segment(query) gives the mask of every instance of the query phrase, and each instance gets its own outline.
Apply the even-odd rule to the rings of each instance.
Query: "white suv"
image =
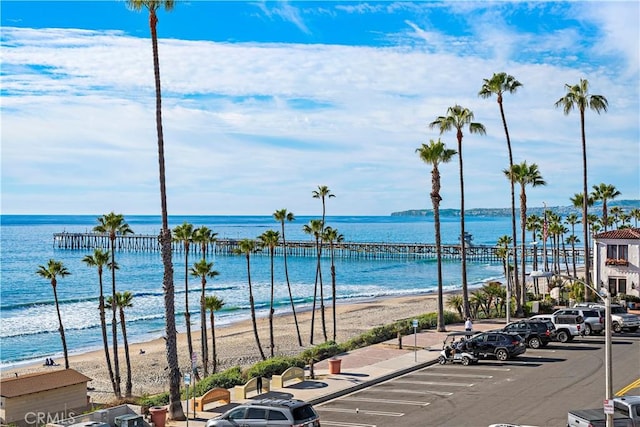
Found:
[[[604,329],[604,311],[597,308],[575,307],[573,308],[561,309],[554,312],[553,315],[578,315],[583,317],[585,325],[584,330],[584,335],[600,334]]]
[[[309,403],[296,399],[263,399],[245,403],[234,408],[217,417],[207,421],[206,427],[268,426],[269,427],[285,426],[302,427],[320,427],[320,419],[318,414]]]
[[[575,337],[583,335],[585,328],[584,320],[581,316],[571,315],[554,315],[544,314],[542,315],[536,315],[529,318],[531,320],[546,320],[550,321],[555,325],[556,329],[554,338],[558,341],[564,343],[572,341]]]

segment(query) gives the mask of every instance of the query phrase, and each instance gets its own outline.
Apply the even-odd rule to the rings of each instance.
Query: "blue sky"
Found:
[[[569,205],[569,198],[583,189],[579,114],[566,115],[553,104],[565,94],[565,85],[589,79],[591,93],[607,96],[610,111],[600,115],[590,111],[586,114],[589,184],[613,183],[626,199],[640,198],[640,7],[638,1],[566,2],[305,2],[256,2],[178,1],[171,13],[159,12],[159,32],[169,214],[268,215],[284,207],[298,215],[317,215],[322,207],[310,194],[319,185],[327,185],[336,196],[327,203],[328,215],[384,215],[404,209],[430,208],[430,167],[420,161],[415,149],[439,136],[451,149],[456,147],[455,133],[438,134],[427,125],[456,103],[471,109],[487,130],[487,136],[464,134],[463,145],[466,208],[509,206],[509,185],[502,171],[508,167],[506,142],[496,100],[477,97],[484,79],[504,70],[524,84],[515,95],[505,95],[504,104],[516,162],[536,163],[548,185],[527,190],[528,206]],[[1,1],[1,84],[2,188],[1,213],[101,214],[112,210],[126,214],[156,214],[160,212],[151,48],[147,13],[130,11],[124,1]],[[456,161],[441,166],[443,208],[459,208],[458,166]]]

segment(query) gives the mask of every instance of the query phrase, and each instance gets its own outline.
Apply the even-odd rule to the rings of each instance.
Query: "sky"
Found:
[[[536,163],[547,186],[527,187],[527,206],[567,206],[574,195],[582,192],[582,149],[579,112],[565,113],[554,104],[566,94],[566,87],[587,78],[590,93],[607,97],[608,112],[585,112],[589,188],[600,183],[613,184],[621,193],[620,199],[640,199],[640,3],[636,1],[512,2],[507,1],[391,2],[302,1],[268,2],[177,1],[172,11],[159,10],[158,32],[168,204],[169,215],[269,215],[283,207],[296,215],[321,215],[322,203],[311,195],[319,186],[327,186],[335,197],[326,201],[326,215],[385,215],[402,210],[431,208],[431,166],[421,161],[415,149],[439,138],[448,148],[457,149],[456,131],[442,133],[428,125],[456,104],[470,109],[486,129],[486,135],[462,133],[465,208],[510,207],[510,187],[503,171],[509,166],[506,139],[496,98],[478,97],[484,79],[505,71],[523,84],[515,94],[504,94],[504,106],[515,162]],[[148,13],[129,10],[125,1],[5,1],[0,2],[1,214],[160,214],[153,64]],[[442,208],[460,208],[459,158],[440,165]]]

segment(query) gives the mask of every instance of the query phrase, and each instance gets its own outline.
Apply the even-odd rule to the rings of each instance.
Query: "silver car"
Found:
[[[604,329],[605,322],[604,311],[594,308],[585,308],[573,307],[575,308],[561,309],[556,311],[552,315],[577,315],[582,316],[585,324],[584,335],[600,334]]]
[[[278,427],[282,426],[305,427],[320,427],[320,419],[318,414],[309,403],[296,399],[262,399],[243,404],[236,407],[215,418],[208,420],[205,427],[235,427],[239,426],[254,427]]]

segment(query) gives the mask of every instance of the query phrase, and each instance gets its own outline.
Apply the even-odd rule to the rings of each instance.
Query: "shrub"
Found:
[[[160,394],[149,396],[142,396],[138,401],[138,405],[149,408],[155,406],[164,406],[169,404],[169,392],[165,392]]]
[[[286,357],[282,356],[280,357],[276,357],[259,362],[255,364],[245,372],[245,378],[248,379],[259,376],[264,377],[270,377],[274,375],[280,375],[287,369],[294,366],[297,367],[304,368],[306,364],[302,358],[298,357]]]
[[[322,360],[332,357],[340,353],[344,352],[344,348],[333,341],[327,341],[327,342],[317,345],[312,348],[306,350],[300,355],[301,359],[307,362],[312,359],[316,362]]]
[[[244,384],[246,381],[242,374],[242,371],[240,367],[232,367],[220,373],[213,374],[203,379],[195,385],[195,392],[191,390],[189,392],[190,395],[200,396],[213,388],[219,387],[228,389],[238,385]],[[186,398],[186,389],[183,394]]]

